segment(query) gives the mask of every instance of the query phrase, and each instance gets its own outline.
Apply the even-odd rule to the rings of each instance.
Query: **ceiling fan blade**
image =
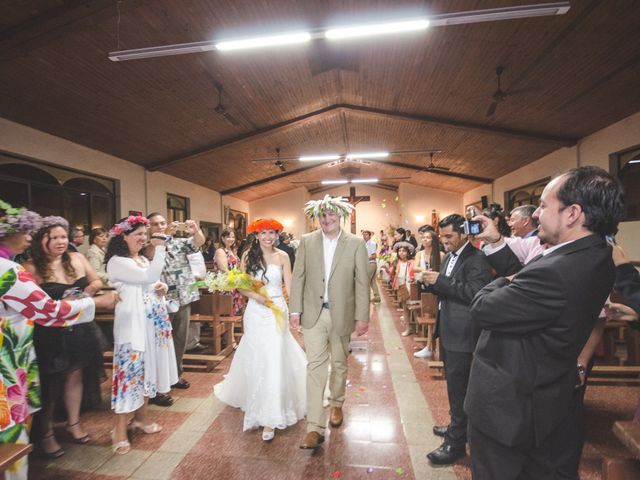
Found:
[[[431,171],[450,171],[450,168],[446,167],[439,166],[433,165],[429,165],[431,166],[426,167],[426,170]]]
[[[403,176],[401,177],[379,177],[378,180],[401,180],[413,178],[409,176]]]
[[[486,114],[486,117],[490,117],[493,116],[497,108],[498,104],[497,100],[496,102],[495,100],[489,107]]]

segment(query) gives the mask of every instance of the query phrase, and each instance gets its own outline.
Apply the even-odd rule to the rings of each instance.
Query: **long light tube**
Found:
[[[386,158],[389,156],[389,152],[369,152],[367,153],[353,153],[346,155],[347,160],[348,159],[356,159],[361,158],[359,159],[376,158]]]
[[[484,22],[566,14],[570,8],[570,2],[565,1],[532,5],[522,5],[518,6],[440,14],[416,20],[335,28],[326,30],[320,29],[315,29],[308,32],[303,31],[286,33],[278,35],[217,42],[211,41],[195,42],[109,52],[107,57],[113,61],[121,61],[202,52],[213,50],[228,51],[250,48],[260,48],[310,42],[313,38],[347,39],[373,35],[380,35],[423,30],[430,27],[466,24]]]
[[[300,156],[298,160],[303,162],[308,161],[329,161],[338,160],[342,157],[339,155],[331,154],[333,155],[318,155],[304,156]]]
[[[256,48],[263,48],[275,46],[279,46],[297,44],[309,42],[312,38],[310,32],[292,32],[273,36],[259,37],[236,40],[224,41],[215,44],[215,49],[222,51],[229,51]]]
[[[346,184],[350,182],[347,180],[324,180],[320,182],[323,185],[331,185]]]
[[[351,180],[351,183],[376,183],[380,180],[377,178],[366,178],[364,179],[355,179]]]
[[[428,28],[430,23],[428,19],[419,19],[415,20],[398,22],[375,24],[363,25],[328,29],[324,34],[325,38],[330,39],[340,39],[357,38],[369,36],[382,35],[410,32],[424,30]]]
[[[640,159],[633,159],[635,160],[631,160],[627,163],[632,164],[638,164],[640,163]]]

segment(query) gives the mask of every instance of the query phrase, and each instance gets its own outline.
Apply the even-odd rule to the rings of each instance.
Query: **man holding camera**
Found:
[[[188,261],[187,255],[198,251],[205,241],[204,235],[194,220],[169,224],[160,213],[152,213],[147,216],[150,222],[149,229],[149,235],[160,234],[169,236],[165,244],[167,253],[161,280],[168,285],[168,291],[166,295],[168,311],[173,330],[173,336],[178,372],[180,379],[172,388],[188,389],[190,385],[182,376],[183,369],[182,360],[186,348],[191,307],[191,303],[198,300],[200,296],[198,290],[191,287],[196,281]],[[174,401],[169,395],[155,396],[153,403],[162,406],[170,406]],[[188,236],[185,238],[176,238],[172,236],[178,231],[183,232]],[[145,252],[146,256],[153,257],[153,246],[148,246]]]
[[[469,438],[472,451],[473,479],[502,479],[533,478],[541,480],[563,478],[562,471],[575,449],[574,441],[567,441],[567,433],[575,429],[575,419],[572,413],[579,394],[575,388],[579,380],[576,361],[589,336],[615,279],[610,249],[603,236],[614,233],[623,212],[622,191],[617,181],[601,168],[588,166],[573,169],[552,180],[543,191],[540,205],[533,216],[539,221],[538,237],[550,247],[530,262],[514,276],[497,279],[479,292],[471,303],[472,320],[483,330],[476,349],[464,408],[469,417]],[[496,246],[503,242],[500,235],[489,238],[489,232],[483,232],[484,239]]]
[[[467,436],[467,419],[463,409],[472,359],[479,331],[471,322],[470,311],[470,304],[476,293],[492,280],[491,268],[484,255],[469,242],[465,227],[469,225],[461,215],[453,214],[444,218],[439,224],[441,241],[447,253],[441,265],[440,272],[428,271],[422,273],[423,290],[438,295],[439,303],[436,335],[440,336],[440,350],[444,365],[450,409],[451,421],[448,426],[434,426],[433,434],[444,437],[444,443],[426,456],[431,463],[437,465],[448,465],[465,456]]]

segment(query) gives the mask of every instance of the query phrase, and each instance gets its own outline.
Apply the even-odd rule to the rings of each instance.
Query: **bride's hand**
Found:
[[[262,296],[263,295],[255,294],[257,295],[253,297],[256,302],[262,305],[265,305],[267,302],[268,301],[266,297]]]

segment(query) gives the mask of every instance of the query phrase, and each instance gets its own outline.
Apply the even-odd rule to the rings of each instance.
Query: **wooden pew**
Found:
[[[29,454],[32,450],[32,444],[27,444],[2,443],[0,446],[0,478],[4,478],[3,472],[13,465],[16,461]]]

